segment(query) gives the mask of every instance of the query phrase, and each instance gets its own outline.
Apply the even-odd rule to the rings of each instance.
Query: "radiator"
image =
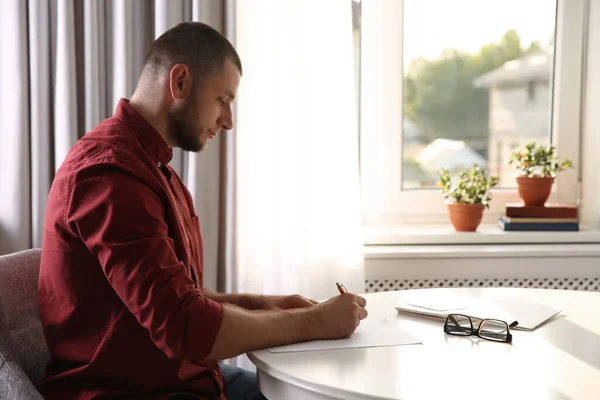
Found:
[[[562,289],[569,290],[592,291],[600,291],[600,277],[581,278],[541,277],[539,278],[485,278],[481,279],[475,278],[447,279],[385,279],[383,280],[371,279],[365,281],[366,293],[399,290],[430,288],[477,287],[496,287]]]

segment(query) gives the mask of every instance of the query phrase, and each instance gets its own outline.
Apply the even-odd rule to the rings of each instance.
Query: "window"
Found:
[[[456,171],[477,162],[499,176],[501,181],[484,221],[494,222],[503,211],[505,202],[519,201],[512,166],[508,165],[511,150],[532,141],[556,145],[561,158],[571,158],[578,169],[563,172],[555,183],[551,201],[576,202],[579,196],[578,173],[583,36],[584,0],[550,2],[546,0],[509,0],[495,1],[466,0],[443,2],[432,0],[353,0],[355,29],[360,31],[355,46],[359,47],[360,121],[361,177],[364,223],[369,228],[410,223],[447,222],[447,213],[440,190],[435,186],[441,166]]]

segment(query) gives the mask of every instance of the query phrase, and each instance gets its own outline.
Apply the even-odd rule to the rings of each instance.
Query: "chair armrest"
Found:
[[[32,382],[31,382],[18,364],[12,361],[7,361],[0,353],[0,400],[44,400],[40,393],[36,389]]]

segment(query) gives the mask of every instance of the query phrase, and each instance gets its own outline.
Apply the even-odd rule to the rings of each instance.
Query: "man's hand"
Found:
[[[295,295],[281,296],[274,295],[268,296],[264,296],[261,300],[261,304],[260,308],[264,310],[284,310],[302,308],[311,307],[319,303],[317,302],[306,298],[300,295],[296,294]]]
[[[205,358],[215,360],[230,358],[247,352],[286,344],[318,339],[334,339],[348,337],[354,332],[360,321],[367,317],[366,301],[363,297],[348,293],[336,296],[324,302],[311,306],[315,302],[299,296],[255,296],[254,299],[268,300],[275,307],[286,306],[304,304],[304,308],[299,308],[290,310],[252,311],[224,303],[222,323],[211,353]]]
[[[368,314],[365,308],[366,304],[365,298],[351,293],[346,293],[336,296],[315,306],[311,311],[316,314],[315,327],[318,333],[316,338],[323,339],[335,339],[348,337],[355,331],[361,320],[365,319]]]

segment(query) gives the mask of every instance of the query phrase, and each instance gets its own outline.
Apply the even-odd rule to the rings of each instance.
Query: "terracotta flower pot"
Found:
[[[525,205],[532,206],[544,206],[544,205],[550,194],[552,186],[554,181],[554,177],[522,177],[517,177],[518,189],[519,194]]]
[[[451,203],[446,203],[449,211],[450,220],[457,231],[476,231],[481,221],[485,207],[483,204],[473,204]]]

